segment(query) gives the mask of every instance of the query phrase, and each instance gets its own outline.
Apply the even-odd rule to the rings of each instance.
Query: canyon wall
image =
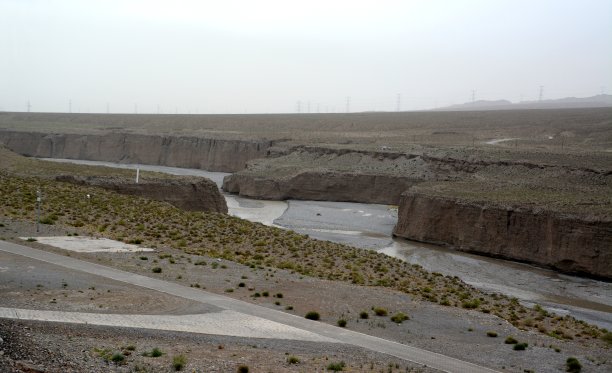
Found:
[[[190,211],[201,211],[227,213],[228,211],[226,201],[215,183],[208,179],[202,178],[181,178],[180,180],[170,179],[148,180],[138,184],[117,178],[103,177],[81,177],[69,175],[58,175],[55,180],[83,185],[90,185],[99,187],[123,194],[138,196],[160,201],[167,202],[179,208]]]
[[[468,202],[447,197],[433,196],[412,191],[408,191],[402,195],[399,208],[399,219],[393,235],[413,240],[447,246],[458,250],[532,263],[550,267],[568,273],[584,274],[612,280],[612,221],[534,209],[492,206],[485,203]]]
[[[129,134],[123,133],[97,134],[51,134],[35,132],[0,131],[0,143],[17,153],[28,156],[47,158],[61,158],[144,164],[203,169],[213,171],[233,172],[243,169],[249,160],[264,157],[271,145],[271,141],[259,140],[227,140],[192,137]]]
[[[282,178],[268,177],[258,177],[253,175],[238,173],[224,177],[223,187],[225,191],[247,197],[277,200],[295,199],[306,200],[317,200],[355,202],[383,204],[397,204],[402,193],[416,182],[413,178],[387,175],[363,174],[323,171],[324,172],[308,171],[291,176]]]

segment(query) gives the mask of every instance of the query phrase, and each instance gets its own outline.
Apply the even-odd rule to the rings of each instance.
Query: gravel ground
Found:
[[[500,370],[515,372],[530,370],[541,372],[556,372],[564,370],[564,363],[568,356],[576,356],[588,371],[608,371],[610,350],[599,343],[583,344],[572,341],[563,341],[539,334],[519,330],[503,320],[489,314],[414,301],[406,294],[378,287],[366,287],[305,277],[286,271],[267,268],[251,268],[228,261],[186,254],[182,251],[165,249],[152,253],[135,254],[125,253],[74,253],[33,242],[18,241],[19,243],[169,281],[203,289],[302,316],[313,309],[321,314],[321,321],[335,325],[341,319],[346,320],[349,329],[415,346]],[[80,310],[88,303],[73,295],[86,290],[91,280],[79,280],[79,274],[72,272],[68,289],[62,287],[61,282],[66,270],[62,269],[54,275],[52,268],[46,268],[49,283],[55,283],[56,291],[68,292],[68,296],[55,297],[58,303],[50,304],[48,295],[41,296],[36,288],[37,281],[28,277],[41,272],[44,265],[36,263],[37,271],[14,271],[16,277],[21,276],[22,280],[12,283],[12,288],[1,289],[0,307],[27,307],[35,309]],[[189,361],[209,360],[196,367],[208,367],[219,363],[220,371],[232,371],[240,359],[228,360],[227,351],[209,351],[205,357],[192,353],[197,349],[178,349],[162,342],[176,337],[181,333],[128,329],[137,335],[153,335],[160,339],[160,346],[186,355]],[[116,293],[116,297],[95,299],[99,312],[116,313],[130,309],[136,313],[128,300],[137,291],[145,298],[147,291],[119,284],[106,284],[102,281],[96,284],[96,289],[111,285],[126,288],[124,292],[111,288],[111,294]],[[235,357],[241,356],[253,367],[261,363],[261,370],[284,371],[292,367],[282,365],[286,358],[285,353],[298,354],[289,348],[282,349],[265,358],[243,346]],[[87,364],[94,360],[105,365],[103,357],[91,357],[91,349],[97,346],[118,350],[124,344],[145,342],[139,337],[134,337],[131,342],[124,339],[109,340],[96,335],[90,337],[85,353]],[[294,367],[299,371],[314,371],[325,368],[324,352],[337,351],[330,347],[321,354],[309,347],[315,344],[275,341],[284,346],[298,344],[301,351],[310,351],[308,360],[313,365]],[[160,301],[159,307],[147,306],[151,314],[173,313],[178,314],[196,310],[198,306],[180,302],[169,308]],[[364,351],[355,354],[338,352],[340,358],[352,366],[353,371],[369,370],[369,360],[364,360]],[[529,344],[527,351],[515,351],[503,341],[508,335]],[[76,330],[82,327],[74,325],[43,323],[31,323],[53,329],[63,327]],[[392,358],[378,357],[374,364],[383,369],[396,362]],[[411,318],[398,325],[389,318],[399,312],[407,314]],[[226,341],[225,337],[200,335],[188,338]],[[388,316],[376,316],[372,308],[386,308]],[[39,339],[40,348],[48,348],[46,339]],[[151,269],[157,266],[163,271],[156,275]],[[361,319],[360,312],[368,312],[368,319]],[[487,337],[489,331],[497,332],[498,337]],[[339,350],[356,351],[346,346],[341,346]],[[19,231],[17,224],[5,228]],[[31,264],[21,263],[21,269],[27,268]],[[139,362],[134,360],[130,365],[133,369]],[[109,365],[115,369],[123,369],[119,366]],[[0,258],[2,263],[7,263],[6,258]],[[3,324],[22,323],[7,321]],[[8,276],[6,270],[0,276]],[[98,328],[106,331],[114,328]]]

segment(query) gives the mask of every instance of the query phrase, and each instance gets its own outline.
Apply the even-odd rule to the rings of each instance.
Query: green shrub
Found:
[[[368,319],[369,317],[369,316],[368,312],[364,311],[361,311],[359,315],[361,319]]]
[[[287,362],[290,364],[299,364],[300,362],[299,358],[295,356],[290,356],[287,358]]]
[[[306,313],[305,318],[312,320],[316,320],[315,321],[320,319],[320,315],[318,312],[314,311],[310,311]]]
[[[249,371],[249,367],[245,365],[240,365],[237,370],[238,373],[248,373]]]
[[[146,256],[140,256],[139,259],[142,260],[148,260],[148,257]]]
[[[207,265],[207,262],[203,260],[201,260],[196,262],[193,264],[198,266],[201,265]]]
[[[388,312],[385,308],[377,307],[373,309],[374,313],[378,316],[387,316]]]
[[[396,323],[400,324],[404,321],[409,320],[409,317],[405,314],[401,312],[399,312],[397,313],[391,317],[391,320]]]
[[[145,352],[141,355],[148,357],[159,357],[163,355],[163,352],[158,348],[154,348],[149,352]]]
[[[125,356],[119,353],[114,353],[110,359],[110,360],[116,363],[120,363],[124,361],[125,357]]]
[[[498,334],[494,331],[489,331],[486,333],[488,337],[490,337],[494,338],[498,336]]]
[[[525,350],[528,346],[528,343],[518,343],[514,345],[513,349],[519,351]]]
[[[175,371],[181,371],[184,367],[186,365],[187,361],[186,357],[183,355],[173,356],[173,367]]]
[[[580,363],[577,359],[573,357],[569,357],[566,361],[566,371],[569,372],[573,373],[577,373],[581,372],[582,365]]]
[[[337,321],[337,325],[340,327],[344,327],[342,328],[346,327],[347,323],[348,322],[344,319],[340,319]]]
[[[277,293],[276,296],[278,298],[283,298],[284,295],[281,293]]]
[[[238,287],[244,287],[247,285],[243,282],[240,282],[238,285]]]
[[[330,363],[327,367],[327,370],[334,371],[343,371],[345,364],[342,360],[341,362],[334,363]]]
[[[478,308],[478,307],[480,304],[480,300],[478,299],[474,299],[470,301],[466,301],[468,300],[462,302],[462,307],[468,309],[473,309]]]
[[[606,333],[602,335],[601,339],[606,342],[607,342],[608,345],[612,345],[612,332],[606,332]]]
[[[504,344],[517,344],[518,342],[514,337],[510,336],[508,336],[505,340]]]
[[[153,273],[160,273],[162,272],[162,268],[160,267],[153,267],[152,270]]]
[[[262,291],[262,296],[267,297],[269,296],[269,292],[268,291],[264,291],[263,293]]]

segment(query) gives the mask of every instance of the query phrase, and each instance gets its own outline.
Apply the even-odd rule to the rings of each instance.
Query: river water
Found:
[[[279,201],[255,200],[224,193],[230,214],[247,220],[289,229],[320,239],[333,241],[380,252],[446,275],[458,276],[465,282],[483,290],[498,292],[517,297],[525,304],[539,304],[550,310],[562,315],[568,314],[608,329],[612,330],[612,283],[561,274],[557,272],[524,264],[469,254],[437,246],[393,238],[391,232],[397,220],[397,208],[385,205],[340,202],[306,201],[295,200]],[[125,164],[105,162],[58,159],[45,159],[52,161],[74,163],[161,172],[178,175],[190,175],[208,177],[220,186],[223,179],[228,173],[160,166]]]

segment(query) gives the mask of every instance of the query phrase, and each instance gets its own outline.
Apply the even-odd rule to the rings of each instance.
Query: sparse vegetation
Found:
[[[320,319],[320,315],[318,312],[314,311],[310,311],[306,313],[305,318],[311,320],[315,320],[315,321]]]
[[[528,346],[528,343],[524,343],[524,342],[522,343],[518,343],[514,345],[513,349],[519,351],[525,350]]]
[[[327,370],[332,371],[343,371],[345,367],[345,364],[342,360],[341,362],[337,362],[331,363],[327,366]]]
[[[566,361],[566,371],[572,373],[580,373],[582,368],[582,366],[579,361],[579,360],[574,357],[568,357]]]
[[[373,310],[375,314],[375,315],[380,316],[387,316],[388,312],[385,308],[377,307],[376,306]]]
[[[340,327],[344,327],[342,328],[346,327],[347,323],[347,320],[343,319],[339,319],[337,322],[337,325]]]
[[[183,355],[178,355],[173,357],[173,361],[172,365],[175,371],[179,371],[183,370],[183,369],[187,363],[187,360],[185,356]]]
[[[517,344],[518,342],[514,337],[510,336],[509,336],[505,339],[504,343],[507,344]]]
[[[153,267],[152,270],[153,273],[160,273],[162,272],[162,268],[160,267]]]
[[[391,317],[391,321],[396,322],[394,323],[400,324],[404,321],[409,320],[409,316],[401,312],[399,312],[397,313]]]
[[[300,359],[297,357],[292,355],[287,358],[287,362],[290,364],[298,364],[300,363]]]
[[[494,338],[498,336],[498,333],[494,331],[487,331],[486,335],[489,337],[490,337]]]

